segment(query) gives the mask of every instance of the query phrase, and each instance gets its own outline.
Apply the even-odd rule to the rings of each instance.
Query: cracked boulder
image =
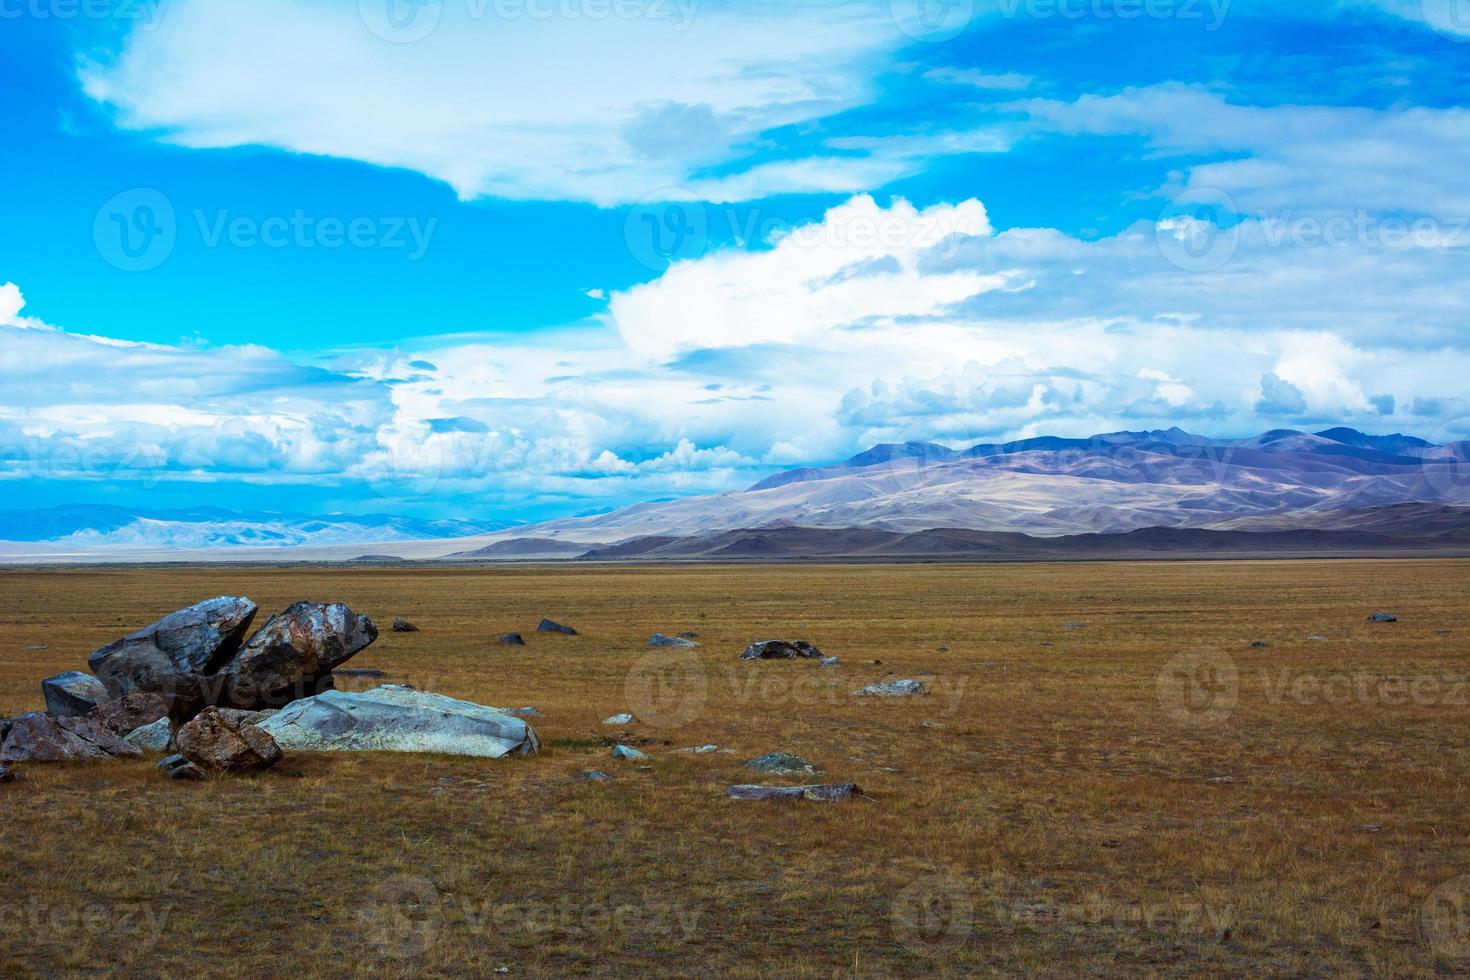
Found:
[[[340,603],[330,604],[298,602],[274,617],[254,633],[223,670],[217,686],[217,703],[252,709],[276,707],[332,689],[331,672],[377,639],[378,631],[372,620]]]
[[[177,753],[206,772],[252,772],[270,768],[284,756],[273,737],[250,721],[251,713],[242,711],[209,707],[179,729],[174,738],[174,747]]]
[[[88,761],[141,756],[141,750],[108,731],[92,718],[54,717],[41,712],[32,712],[9,720],[2,726],[4,733],[0,748],[0,763]]]
[[[201,701],[201,678],[220,669],[238,650],[258,607],[245,597],[221,596],[184,608],[93,652],[87,660],[91,669],[115,699],[136,691],[155,692],[170,702],[170,712],[180,718],[193,712]]]

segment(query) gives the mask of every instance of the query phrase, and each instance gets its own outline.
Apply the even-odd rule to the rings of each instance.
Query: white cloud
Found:
[[[207,148],[257,144],[417,170],[449,183],[462,197],[581,200],[606,205],[636,201],[668,187],[705,182],[725,200],[789,191],[863,189],[875,178],[854,160],[827,174],[822,164],[797,161],[759,166],[709,181],[699,171],[742,157],[768,129],[817,120],[865,100],[883,53],[904,41],[883,3],[871,0],[837,4],[816,0],[599,4],[525,2],[443,3],[417,8],[420,18],[441,12],[434,30],[410,43],[388,43],[366,27],[357,4],[315,0],[172,0],[166,16],[131,31],[117,56],[81,65],[87,95],[113,108],[118,123],[188,147]],[[591,16],[592,9],[636,14]]]

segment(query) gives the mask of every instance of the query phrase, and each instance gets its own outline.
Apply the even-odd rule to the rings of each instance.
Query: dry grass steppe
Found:
[[[1470,956],[1470,561],[1427,560],[860,566],[221,567],[87,568],[0,571],[0,716],[41,708],[40,678],[84,665],[89,651],[169,611],[219,593],[250,595],[266,615],[298,599],[344,601],[378,620],[383,637],[348,666],[384,669],[386,679],[497,706],[535,705],[542,755],[504,760],[378,755],[294,755],[262,775],[189,784],[166,781],[146,762],[21,767],[23,779],[0,788],[0,976],[210,974],[241,976],[514,975],[906,976],[911,975],[1464,975]],[[776,749],[797,753],[826,771],[819,781],[857,781],[873,800],[839,805],[741,803],[724,798],[730,784],[765,781],[741,762]],[[808,638],[842,663],[738,661],[752,638]],[[626,709],[643,719],[625,738],[653,757],[647,766],[610,759],[603,718]],[[848,693],[876,680],[923,678],[935,693],[915,699],[855,699]],[[649,651],[649,634],[697,630],[701,650]],[[577,638],[534,633],[543,615],[578,627]],[[417,622],[421,633],[387,632],[395,615]],[[1395,625],[1364,622],[1376,608],[1398,613]],[[507,630],[523,632],[526,648],[497,644]],[[674,754],[705,743],[735,754]],[[594,767],[614,776],[610,784],[577,778]]]

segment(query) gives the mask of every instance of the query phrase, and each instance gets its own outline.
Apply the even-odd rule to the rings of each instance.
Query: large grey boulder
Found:
[[[806,658],[804,659],[823,659],[823,654],[815,645],[803,640],[792,641],[776,640],[754,642],[740,656],[741,660],[788,659]]]
[[[47,713],[57,717],[69,717],[86,715],[98,706],[109,700],[109,694],[103,683],[91,674],[74,671],[68,671],[42,681],[41,685]]]
[[[218,671],[238,650],[258,607],[246,597],[220,596],[180,610],[93,652],[88,659],[89,666],[114,698],[136,691],[151,691],[167,697],[171,703],[171,711],[181,715],[190,713],[200,700],[200,677]]]
[[[372,620],[340,603],[330,604],[298,602],[276,615],[254,633],[223,670],[213,701],[241,708],[274,708],[331,689],[331,672],[377,639],[378,631]]]
[[[54,717],[41,712],[32,712],[9,720],[0,747],[0,762],[41,762],[82,761],[141,756],[139,749],[109,732],[93,719],[73,717]]]
[[[509,754],[532,754],[539,750],[539,740],[527,722],[499,709],[395,685],[386,685],[361,693],[333,691],[292,703],[259,725],[283,748],[292,751],[380,751],[433,753],[497,758]]]

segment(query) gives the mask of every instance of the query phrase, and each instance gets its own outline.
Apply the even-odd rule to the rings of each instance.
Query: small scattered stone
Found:
[[[1385,611],[1379,611],[1374,613],[1367,618],[1367,622],[1380,623],[1388,623],[1397,622],[1398,618],[1394,613]]]
[[[839,664],[839,658],[835,656],[830,657],[823,657],[818,664],[823,667],[831,666],[835,666]]]
[[[801,658],[821,660],[824,654],[814,645],[804,640],[791,641],[769,640],[753,642],[740,656],[740,660],[795,659]]]
[[[1385,829],[1383,825],[1369,823],[1361,825],[1357,828],[1360,831],[1370,833],[1379,833]]]
[[[557,633],[565,635],[578,635],[578,631],[571,627],[543,617],[543,620],[538,624],[537,631]]]
[[[920,720],[920,727],[934,729],[942,729],[946,727],[944,724],[935,722],[928,720]]]
[[[17,778],[16,773],[3,765],[0,765],[0,784],[15,782]]]
[[[29,644],[23,647],[23,650],[28,651],[39,651],[49,649],[49,644],[40,644],[32,643],[34,644]]]
[[[846,784],[818,785],[791,787],[775,787],[755,785],[739,785],[730,787],[726,794],[731,798],[744,801],[764,801],[801,800],[815,802],[842,802],[865,796],[856,784]]]
[[[1327,641],[1328,637],[1320,635],[1314,634],[1307,637],[1308,641],[1320,642]]]
[[[392,625],[392,631],[396,632],[405,633],[418,632],[419,628],[411,622],[401,618],[394,618]]]
[[[690,754],[699,754],[722,753],[733,754],[734,750],[728,749],[724,749],[712,744],[700,745],[702,746],[682,748],[673,750],[675,753]]]
[[[637,723],[635,717],[629,713],[621,713],[605,718],[602,722],[603,725],[628,725]]]
[[[1263,640],[1253,640],[1250,646],[1255,649],[1261,649],[1268,648],[1272,645],[1268,642]]]
[[[586,770],[578,778],[585,781],[604,782],[609,782],[613,781],[612,777],[602,771],[596,770]]]
[[[745,763],[745,767],[756,771],[784,775],[809,775],[818,772],[816,768],[794,753],[774,752],[760,756]]]
[[[925,695],[929,693],[927,687],[920,681],[909,679],[902,679],[874,684],[852,693],[856,696],[868,696],[889,697]]]
[[[618,744],[612,749],[612,756],[615,758],[636,761],[646,761],[649,757],[641,751],[635,748],[626,745]]]
[[[526,644],[521,634],[516,632],[502,634],[498,640],[503,645],[514,645],[525,646]]]
[[[1071,630],[1088,628],[1089,623],[1082,621],[1070,621],[1063,623],[1062,628]]]
[[[518,708],[508,709],[506,713],[517,716],[524,717],[541,717],[542,713],[538,709],[533,706],[525,706]]]
[[[205,771],[181,755],[175,754],[167,757],[160,761],[157,766],[168,778],[180,780],[203,780],[207,778]]]
[[[689,648],[696,648],[702,645],[682,636],[675,637],[656,632],[649,638],[648,647]]]

